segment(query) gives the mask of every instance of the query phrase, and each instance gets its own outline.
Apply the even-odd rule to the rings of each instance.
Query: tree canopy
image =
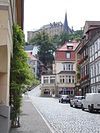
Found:
[[[51,40],[48,35],[47,33],[43,32],[42,33],[38,33],[31,41],[32,44],[38,46],[38,56],[40,61],[42,61],[42,63],[46,66],[51,65],[53,61],[54,57],[53,58],[53,53],[55,50],[55,48],[52,42],[51,41]]]
[[[72,34],[68,34],[64,32],[63,33],[59,35],[55,35],[52,39],[52,42],[54,45],[56,47],[60,45],[62,45],[66,42],[73,41],[73,40],[80,41],[83,35],[83,31],[81,30],[76,30],[78,31],[74,31]]]

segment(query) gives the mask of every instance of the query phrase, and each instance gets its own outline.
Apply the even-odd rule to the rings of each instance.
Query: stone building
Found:
[[[68,26],[67,13],[65,13],[65,17],[64,24],[61,22],[54,22],[43,26],[39,29],[35,31],[28,31],[27,34],[27,40],[29,43],[31,39],[35,37],[37,33],[40,33],[44,31],[45,32],[50,36],[48,37],[54,37],[52,36],[63,34],[61,33],[65,32],[69,34],[74,32],[73,29],[72,29]]]

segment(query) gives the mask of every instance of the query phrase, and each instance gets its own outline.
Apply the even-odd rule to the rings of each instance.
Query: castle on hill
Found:
[[[64,32],[68,34],[70,34],[74,32],[73,28],[71,29],[68,24],[67,13],[66,11],[65,16],[64,23],[60,22],[54,22],[43,26],[39,29],[35,31],[28,31],[27,34],[27,40],[29,43],[31,39],[34,38],[37,33],[40,33],[44,31],[45,32],[51,37],[53,37],[53,36],[62,34]]]

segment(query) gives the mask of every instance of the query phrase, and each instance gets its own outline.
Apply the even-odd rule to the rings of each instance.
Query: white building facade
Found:
[[[71,96],[71,95],[73,96],[74,95],[74,91],[76,80],[76,60],[75,51],[74,51],[76,47],[79,44],[75,42],[76,43],[72,42],[74,43],[66,43],[60,48],[56,50],[55,55],[55,61],[53,65],[53,72],[54,76],[50,75],[42,75],[41,78],[41,86],[42,84],[41,88],[42,96],[43,94],[45,86],[48,90],[50,95],[55,94],[55,96],[59,96],[61,94],[66,94]],[[53,81],[54,81],[52,85],[53,85],[52,89],[54,91],[51,91],[51,89],[48,88],[51,88],[51,82],[50,82],[53,77]],[[46,86],[46,84],[47,82],[48,86]]]

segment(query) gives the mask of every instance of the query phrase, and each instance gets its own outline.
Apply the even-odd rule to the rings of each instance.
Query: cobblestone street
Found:
[[[90,113],[87,111],[82,111],[81,109],[71,108],[69,104],[65,104],[59,103],[58,99],[54,98],[46,98],[35,96],[32,93],[32,92],[28,95],[31,97],[32,101],[35,106],[48,122],[53,129],[54,129],[55,133],[100,133],[100,113]]]

